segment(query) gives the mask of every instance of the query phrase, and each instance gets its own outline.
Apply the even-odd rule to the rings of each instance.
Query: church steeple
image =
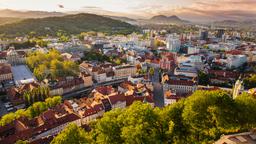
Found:
[[[243,80],[242,82],[241,75],[237,81],[236,81],[233,91],[233,95],[232,96],[234,100],[240,93],[240,90],[241,92],[244,88],[243,85]]]

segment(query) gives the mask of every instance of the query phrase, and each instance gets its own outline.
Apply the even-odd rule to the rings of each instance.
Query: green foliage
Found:
[[[84,144],[89,143],[90,140],[89,139],[85,131],[79,127],[75,124],[69,124],[59,135],[55,137],[51,143],[52,144]]]
[[[64,61],[61,56],[59,52],[55,50],[50,50],[49,53],[45,54],[37,51],[37,52],[30,53],[26,59],[26,61],[28,65],[38,79],[38,80],[42,80],[48,77],[55,79],[59,77],[71,76],[76,75],[76,74],[78,71],[78,66],[76,63],[69,61]]]
[[[154,72],[154,68],[151,67],[149,70],[149,74],[152,76],[153,76],[155,71]]]
[[[20,21],[16,23],[8,24],[1,27],[0,28],[0,33],[4,34],[9,37],[22,36],[29,34],[32,30],[37,36],[41,36],[50,35],[56,36],[59,31],[60,30],[64,31],[68,34],[79,34],[82,32],[87,32],[91,31],[102,32],[109,34],[128,34],[133,32],[134,31],[138,31],[137,27],[124,22],[105,17],[92,14],[77,14],[75,15],[69,15],[61,17],[50,17],[38,19],[27,19]],[[62,40],[66,41],[67,36],[64,36]]]
[[[84,61],[93,61],[106,62],[104,61],[109,62],[114,64],[121,65],[122,63],[126,63],[127,62],[126,59],[123,59],[116,56],[107,56],[103,54],[102,53],[97,51],[92,50],[88,52],[89,51],[86,51],[84,53],[84,57],[81,59]]]
[[[200,70],[198,74],[199,84],[202,85],[209,85],[210,83],[210,76],[207,74],[201,71]]]
[[[235,101],[236,103],[239,114],[239,120],[241,127],[242,130],[251,129],[249,128],[256,127],[256,114],[255,116],[256,108],[256,101],[255,97],[246,93],[243,93],[243,94],[237,97]]]
[[[246,131],[256,126],[256,99],[251,95],[247,94],[243,94],[237,97],[234,101],[227,92],[221,91],[196,91],[194,94],[186,99],[182,99],[176,103],[162,109],[158,108],[154,108],[147,104],[140,102],[136,102],[125,109],[115,109],[104,114],[102,118],[90,124],[92,129],[90,132],[86,132],[82,129],[73,124],[69,126],[56,137],[55,137],[51,144],[80,143],[118,144],[122,143],[131,144],[139,144],[148,143],[146,144],[165,143],[184,144],[191,143],[195,144],[208,143],[212,143],[216,140],[219,139],[222,134],[227,134]]]
[[[25,104],[28,106],[29,106],[35,102],[39,101],[43,101],[48,97],[50,96],[49,92],[49,88],[47,87],[37,87],[39,88],[35,88],[30,91],[26,91],[23,95],[23,99],[25,100]]]
[[[191,142],[195,141],[200,142],[204,142],[206,143],[212,140],[218,139],[220,135],[224,133],[235,132],[238,128],[237,118],[236,107],[235,103],[231,97],[225,92],[221,91],[197,91],[185,101],[182,116],[185,124],[189,130],[191,136],[187,139]]]
[[[34,41],[28,41],[30,40],[23,42],[14,42],[9,44],[10,46],[14,46],[16,50],[17,49],[24,49],[34,47],[36,46],[36,42]]]
[[[110,58],[107,56],[99,52],[95,51],[92,50],[92,51],[87,52],[86,50],[84,53],[84,58],[83,56],[82,60],[89,61],[94,61],[94,60],[102,62],[106,61],[110,61]]]
[[[255,74],[250,77],[246,78],[243,80],[245,88],[250,89],[251,88],[255,88],[256,86],[256,74]]]
[[[44,101],[46,102],[37,102],[35,103],[31,106],[26,109],[27,110],[22,109],[18,110],[14,113],[12,112],[7,114],[2,117],[0,121],[0,125],[3,126],[12,122],[16,119],[21,118],[19,117],[24,117],[33,118],[39,115],[43,112],[47,110],[49,108],[51,108],[61,103],[61,97],[59,96],[54,96],[56,97],[48,98]]]
[[[29,142],[27,141],[19,140],[14,144],[29,144]]]

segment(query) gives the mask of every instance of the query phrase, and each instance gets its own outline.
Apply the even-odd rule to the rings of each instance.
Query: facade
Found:
[[[115,74],[114,78],[116,79],[129,78],[127,77],[132,76],[136,75],[136,67],[132,65],[125,65],[123,66],[119,66],[113,67],[113,70]]]
[[[226,64],[228,68],[237,68],[241,66],[247,62],[247,57],[244,55],[232,55],[232,56],[227,58]]]
[[[255,129],[250,130],[252,131],[240,133],[228,135],[225,135],[221,136],[221,138],[215,142],[213,143],[216,144],[256,144],[256,134]]]
[[[27,54],[23,51],[16,51],[14,47],[12,47],[7,51],[6,55],[6,59],[9,64],[14,65],[24,64],[25,62],[25,54]]]
[[[164,91],[172,90],[176,92],[176,93],[183,94],[190,94],[197,90],[197,83],[193,81],[181,80],[171,80],[167,81],[167,82],[163,84],[163,87]]]
[[[200,30],[199,32],[200,36],[199,34],[200,40],[205,40],[205,42],[208,38],[208,31],[204,30]]]
[[[93,85],[92,76],[84,72],[82,72],[81,71],[80,76],[83,80],[84,82],[84,86],[87,87],[88,87]]]
[[[191,67],[177,67],[176,69],[175,67],[174,74],[176,75],[180,75],[190,77],[197,77],[198,73],[197,75],[197,70],[195,68]]]
[[[13,79],[13,75],[11,69],[11,65],[10,64],[0,63],[0,83],[6,81],[12,80]]]
[[[175,36],[169,36],[166,40],[166,46],[167,50],[168,50],[172,52],[178,52],[180,50],[181,42],[179,38]]]
[[[195,54],[199,53],[199,48],[195,47],[188,47],[187,54]]]
[[[163,55],[162,54],[162,59],[160,61],[160,68],[166,70],[174,70],[174,69],[176,65],[176,54],[172,53],[168,53]]]

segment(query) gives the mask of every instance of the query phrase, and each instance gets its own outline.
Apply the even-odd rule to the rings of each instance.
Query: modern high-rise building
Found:
[[[216,37],[218,38],[222,38],[223,34],[224,36],[225,30],[223,29],[219,29],[218,28]]]
[[[166,40],[166,44],[167,50],[169,50],[171,52],[179,52],[181,44],[181,42],[179,38],[180,37],[178,37],[174,35],[170,35],[172,36],[168,36],[168,38]]]
[[[199,33],[200,40],[205,40],[205,42],[208,38],[208,31],[206,30],[200,30]]]

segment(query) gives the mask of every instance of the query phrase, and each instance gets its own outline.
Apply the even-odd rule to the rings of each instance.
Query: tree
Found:
[[[20,140],[19,140],[14,144],[29,144],[29,141],[25,140],[26,141]]]
[[[190,132],[189,143],[194,141],[199,142],[208,142],[217,139],[222,134],[236,131],[238,126],[237,121],[237,117],[235,109],[235,103],[228,93],[221,91],[197,91],[185,101],[185,106],[182,115],[184,122],[188,127]]]
[[[61,133],[52,140],[51,144],[83,144],[90,143],[90,138],[89,138],[87,133],[81,128],[79,127],[75,124],[69,124]]]
[[[50,50],[47,54],[39,52],[35,52],[29,53],[27,59],[26,57],[26,61],[29,67],[37,78],[40,81],[48,77],[49,76],[53,79],[59,78],[60,77],[71,76],[75,75],[78,71],[78,65],[75,63],[71,61],[64,61],[62,57],[58,51],[54,50]]]
[[[26,109],[27,110],[23,109],[18,110],[14,113],[12,112],[5,115],[0,119],[0,125],[3,126],[12,122],[17,119],[21,117],[33,118],[39,115],[43,112],[47,110],[49,108],[55,107],[57,105],[61,103],[61,97],[59,96],[54,96],[56,97],[48,98],[47,98],[45,102],[37,102],[35,103],[31,106]]]
[[[212,143],[216,140],[219,139],[222,134],[228,134],[238,132],[246,131],[256,127],[256,100],[252,95],[244,94],[240,95],[234,101],[231,97],[229,93],[222,91],[196,91],[193,95],[185,99],[182,99],[174,104],[173,104],[162,109],[157,108],[153,108],[149,105],[141,102],[136,102],[124,109],[115,109],[104,114],[102,118],[90,124],[91,132],[87,133],[91,143],[111,143],[115,144],[124,143],[131,143],[135,144],[148,143],[172,143],[176,144],[193,143]],[[61,139],[65,140],[69,138],[69,131],[68,134],[63,134]]]
[[[12,112],[10,113],[9,113],[5,115],[2,117],[0,122],[1,126],[3,126],[10,123],[15,119],[16,119],[16,115]]]
[[[152,76],[153,76],[155,71],[154,72],[154,68],[151,67],[149,70],[149,74]]]
[[[235,100],[239,114],[238,116],[239,123],[241,126],[239,127],[243,130],[246,130],[252,128],[252,127],[256,127],[256,114],[255,116],[256,110],[256,100],[254,96],[246,93],[241,94],[243,95],[238,96]]]
[[[250,89],[251,88],[255,88],[256,86],[256,74],[252,75],[251,77],[245,78],[243,82],[244,82],[244,84],[245,88]]]
[[[47,98],[45,101],[45,102],[48,107],[52,107],[56,106],[56,105],[61,103],[61,97],[60,96],[56,96],[52,98]]]
[[[209,75],[201,71],[200,70],[198,74],[199,84],[202,85],[209,85],[210,83],[210,79]]]

